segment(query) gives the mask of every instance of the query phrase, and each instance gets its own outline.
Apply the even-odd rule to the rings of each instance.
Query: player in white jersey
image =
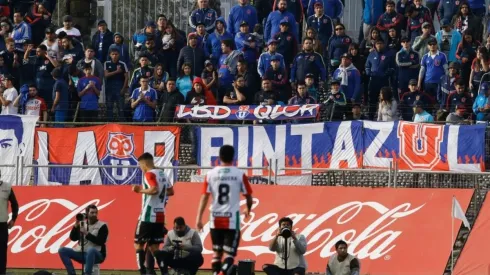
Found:
[[[159,250],[159,244],[163,243],[164,236],[165,204],[167,197],[174,195],[172,183],[161,169],[156,169],[154,163],[152,154],[144,153],[138,159],[139,165],[142,171],[143,177],[143,186],[139,185],[135,185],[131,188],[134,192],[143,194],[142,203],[142,209],[139,217],[135,235],[135,247],[136,251],[138,268],[141,275],[146,274],[145,261],[145,243],[147,245],[159,264],[162,274],[167,273],[163,271],[162,256]]]
[[[245,217],[248,217],[252,206],[252,190],[247,177],[244,172],[237,168],[232,166],[235,151],[233,147],[229,145],[225,145],[220,148],[219,155],[222,165],[215,168],[208,172],[205,179],[202,195],[198,211],[196,226],[199,231],[203,229],[202,217],[211,195],[213,199],[210,212],[210,232],[213,246],[214,254],[212,261],[212,268],[214,275],[219,274],[229,274],[233,265],[240,239],[240,192],[246,197],[247,209],[244,211]],[[223,254],[227,255],[222,263]]]

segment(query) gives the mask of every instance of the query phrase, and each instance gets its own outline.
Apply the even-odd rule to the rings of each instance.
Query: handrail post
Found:
[[[393,161],[390,161],[389,165],[388,176],[388,185],[389,189],[391,187],[392,173],[393,165]]]
[[[21,177],[22,178],[24,174],[24,164],[23,162],[24,158],[23,156],[19,156],[20,160],[19,161],[19,170]],[[30,185],[30,180],[29,178],[29,184],[27,185]]]
[[[274,182],[277,186],[278,185],[277,181],[278,169],[278,160],[276,157],[275,161],[275,165],[274,172],[275,170],[274,174],[275,172],[274,177]]]
[[[398,187],[397,186],[397,182],[398,170],[398,163],[396,162],[394,162],[394,188]]]
[[[268,183],[269,185],[272,184],[272,158],[269,159],[268,168]]]

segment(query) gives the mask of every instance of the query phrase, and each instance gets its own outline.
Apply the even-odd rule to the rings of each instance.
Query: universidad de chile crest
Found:
[[[135,166],[139,163],[134,155],[134,141],[133,134],[127,134],[119,132],[114,133],[110,131],[106,146],[107,153],[101,160],[102,165],[121,166],[116,168],[102,168],[103,172],[106,178],[105,182],[108,184],[115,184],[119,185],[131,183],[139,171],[137,168],[131,168],[126,166]]]

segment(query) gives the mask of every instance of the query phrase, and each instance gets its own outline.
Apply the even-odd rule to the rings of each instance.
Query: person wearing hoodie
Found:
[[[361,88],[361,75],[359,71],[352,63],[351,56],[347,54],[342,55],[341,62],[340,66],[334,71],[333,76],[334,79],[340,80],[340,89],[345,95],[347,100],[351,103],[360,102]]]
[[[132,65],[130,59],[130,55],[128,46],[124,43],[124,38],[120,32],[115,32],[113,36],[113,42],[114,43],[109,46],[108,51],[110,53],[113,49],[117,49],[119,53],[119,60],[125,63],[128,68],[128,70],[132,70]],[[108,56],[107,57],[107,61],[110,61],[111,58],[109,54]]]
[[[92,46],[96,51],[96,58],[102,63],[109,59],[108,55],[109,49],[112,43],[114,38],[114,34],[107,28],[107,24],[105,20],[99,20],[97,27],[98,29],[92,37]]]
[[[190,33],[188,36],[188,45],[182,48],[179,55],[177,62],[177,69],[179,72],[185,63],[190,64],[192,69],[191,74],[193,76],[200,75],[204,68],[204,63],[206,59],[205,54],[203,48],[198,48],[198,36],[194,33]]]
[[[180,217],[174,218],[174,225],[173,230],[169,231],[165,239],[163,247],[163,255],[165,270],[167,266],[171,266],[174,270],[179,269],[179,270],[183,269],[189,271],[189,275],[195,275],[204,261],[202,254],[203,246],[201,239],[198,232],[186,225],[184,218]],[[176,241],[179,241],[178,248],[182,250],[179,257],[175,258]]]
[[[473,112],[476,116],[476,120],[479,121],[485,121],[489,112],[489,107],[487,104],[489,93],[490,86],[488,82],[485,82],[481,84],[479,92],[477,97],[476,97],[472,107],[473,111]]]
[[[315,5],[321,5],[324,10],[326,16],[327,16],[334,20],[337,24],[341,19],[343,15],[344,6],[340,0],[310,0],[308,5],[307,12],[307,16],[308,18],[314,15],[315,13]]]
[[[218,64],[219,58],[222,54],[221,43],[222,40],[233,40],[233,36],[230,32],[226,31],[226,23],[223,17],[218,17],[220,18],[216,19],[214,32],[210,33],[206,41],[206,52],[210,54],[208,57],[216,68]]]
[[[256,26],[254,25],[260,22],[258,22],[257,12],[255,8],[249,4],[249,0],[238,0],[239,4],[232,7],[229,14],[227,27],[227,31],[232,34],[233,38],[239,30],[242,21],[246,21],[250,27]]]
[[[15,44],[15,47],[17,51],[24,52],[23,46],[25,41],[27,40],[31,40],[32,38],[32,34],[30,25],[25,22],[24,22],[22,14],[19,12],[15,12],[14,15],[14,27],[11,36],[14,40]]]
[[[284,58],[281,54],[277,52],[277,41],[272,39],[271,38],[268,42],[268,50],[261,54],[258,61],[258,68],[257,68],[259,76],[262,78],[267,70],[271,65],[271,60],[274,56],[278,56],[282,68],[285,68]]]
[[[280,32],[280,23],[285,21],[289,22],[290,30],[298,42],[298,27],[296,23],[296,20],[293,14],[287,11],[287,0],[279,0],[278,5],[278,9],[269,14],[266,22],[264,34],[264,39],[267,41],[272,38],[274,34]]]
[[[213,9],[209,7],[209,0],[197,0],[198,8],[192,11],[189,17],[189,24],[191,28],[195,31],[198,23],[204,24],[205,28],[208,33],[212,33],[214,31],[216,18],[218,17],[217,12]]]
[[[459,44],[462,38],[460,33],[456,30],[452,29],[452,25],[451,25],[449,20],[443,19],[441,22],[441,30],[437,32],[435,36],[437,41],[439,45],[440,51],[444,53],[448,58],[448,62],[452,62],[456,61],[456,52]]]
[[[145,26],[146,27],[136,32],[133,36],[132,42],[135,48],[134,53],[135,59],[138,60],[139,58],[139,52],[143,50],[144,50],[144,46],[148,36],[151,36],[156,37],[157,33],[156,32],[156,25],[154,21],[148,21]]]

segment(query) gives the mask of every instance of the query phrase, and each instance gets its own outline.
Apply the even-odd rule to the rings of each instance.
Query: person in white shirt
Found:
[[[48,50],[47,52],[49,56],[55,60],[61,60],[59,45],[59,42],[55,33],[54,29],[50,27],[47,27],[45,31],[46,36],[45,37],[46,39],[41,43],[46,46]]]
[[[39,116],[39,121],[44,122],[48,120],[47,106],[44,99],[38,95],[38,91],[35,84],[28,85],[30,86],[25,85],[20,88],[20,92],[14,101],[14,107],[21,107],[20,113],[26,115]],[[43,123],[41,127],[45,126]]]
[[[80,32],[77,28],[73,27],[73,20],[72,16],[68,15],[65,15],[63,18],[63,28],[59,28],[56,32],[57,36],[61,31],[64,31],[68,36],[77,38],[77,39],[81,37],[81,33]]]
[[[18,94],[17,90],[14,88],[13,83],[13,77],[9,75],[10,76],[6,76],[4,82],[0,88],[0,101],[2,108],[1,115],[5,115],[18,114],[18,108],[14,106],[13,101],[17,98]]]

